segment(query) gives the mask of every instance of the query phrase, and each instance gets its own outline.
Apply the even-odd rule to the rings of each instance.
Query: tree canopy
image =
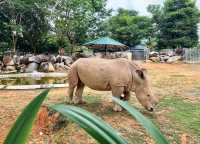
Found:
[[[196,46],[198,43],[198,26],[200,15],[199,11],[195,5],[195,1],[191,0],[166,0],[163,8],[160,8],[160,6],[149,6],[148,9],[152,14],[153,23],[157,24],[156,25],[157,32],[158,48],[162,49],[165,48],[174,48],[172,49],[179,48],[190,48]]]
[[[105,8],[106,4],[106,0],[98,0],[94,1],[88,0],[81,1],[83,0],[61,0],[53,3],[51,4],[54,6],[52,10],[52,20],[54,23],[53,30],[56,34],[61,45],[61,46],[65,46],[66,43],[64,41],[68,40],[67,41],[72,47],[73,48],[73,45],[77,44],[81,44],[85,41],[91,37],[93,38],[97,35],[98,27],[104,18],[108,15],[109,15],[109,11]],[[72,52],[74,50],[72,49],[71,49]]]
[[[75,52],[75,47],[95,38],[103,36],[109,36],[131,47],[141,43],[144,40],[149,48],[159,48],[157,49],[184,47],[188,48],[195,47],[198,43],[198,36],[197,31],[200,18],[200,13],[195,5],[195,1],[191,0],[167,0],[164,2],[164,6],[156,5],[149,5],[147,9],[152,15],[152,17],[139,15],[137,11],[133,10],[120,9],[114,13],[106,7],[107,0],[51,0],[2,0],[0,3],[0,52],[7,50],[29,52],[39,53],[40,52],[56,52],[61,47],[65,48],[68,52]]]
[[[131,47],[132,47],[140,43],[142,39],[148,38],[152,26],[151,21],[151,19],[145,16],[139,16],[137,12],[133,10],[131,10],[119,9],[117,15],[111,17],[106,23],[108,33],[114,38]]]
[[[45,36],[48,31],[49,27],[48,20],[47,22],[46,15],[46,10],[44,6],[44,2],[43,2],[39,0],[33,1],[13,0],[8,0],[2,4],[0,8],[0,20],[1,18],[0,25],[1,25],[0,30],[0,38],[2,38],[0,42],[1,46],[2,42],[6,43],[8,47],[12,47],[14,51],[19,48],[22,50],[27,51],[31,51],[36,52],[41,46],[43,42]]]

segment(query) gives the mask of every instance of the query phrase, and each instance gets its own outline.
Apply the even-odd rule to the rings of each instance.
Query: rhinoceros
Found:
[[[80,58],[75,62],[71,65],[68,76],[69,84],[69,91],[68,89],[69,101],[70,103],[79,104],[84,102],[82,99],[82,95],[85,85],[92,89],[100,91],[111,91],[113,96],[120,98],[124,100],[128,100],[132,91],[135,92],[137,98],[143,107],[144,106],[148,111],[153,111],[154,106],[157,102],[156,97],[152,93],[147,72],[147,70],[142,68],[138,65],[133,62],[123,58],[113,59],[91,58]],[[114,105],[113,111],[120,111],[123,109],[119,105],[115,104]],[[73,97],[75,87],[76,89],[75,96]]]

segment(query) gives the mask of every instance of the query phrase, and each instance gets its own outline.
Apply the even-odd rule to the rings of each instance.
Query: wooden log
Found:
[[[10,74],[18,72],[16,71],[18,70],[14,70],[12,71],[1,71],[1,74]],[[0,79],[1,77],[3,75],[0,75]]]
[[[67,77],[68,74],[66,73],[54,73],[56,72],[52,73],[46,73],[36,72],[34,73],[28,73],[14,74],[6,74],[8,75],[4,74],[0,75],[0,79],[5,78],[22,78],[31,77],[31,78],[40,77],[38,78],[47,77],[56,78]]]
[[[0,85],[0,90],[25,90],[36,89],[40,89],[55,88],[67,88],[68,86],[68,84],[43,84],[41,85],[16,85],[10,86],[4,85]]]

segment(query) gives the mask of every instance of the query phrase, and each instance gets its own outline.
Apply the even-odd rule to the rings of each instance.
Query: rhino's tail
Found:
[[[72,65],[70,69],[69,70],[68,76],[69,84],[70,87],[74,87],[77,86],[78,82],[79,77],[78,79],[78,73],[76,65]]]

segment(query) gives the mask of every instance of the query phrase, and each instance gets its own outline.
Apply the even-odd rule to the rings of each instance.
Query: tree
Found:
[[[73,51],[73,47],[76,45],[82,44],[83,43],[88,39],[96,36],[96,31],[98,31],[98,26],[102,21],[109,13],[110,12],[105,9],[106,4],[106,0],[94,0],[96,1],[87,0],[81,1],[83,0],[61,0],[57,2],[53,1],[50,7],[52,7],[52,11],[53,15],[52,17],[53,25],[53,30],[56,34],[59,39],[61,46],[65,46],[66,45],[62,45],[66,41],[63,39],[67,39],[68,42],[71,46],[71,54]]]
[[[156,49],[158,44],[158,35],[160,31],[160,25],[162,18],[162,9],[160,5],[149,5],[147,8],[147,10],[150,14],[151,12],[152,17],[151,15],[151,22],[152,24],[151,31],[149,31],[149,35],[147,43],[147,46],[151,49]]]
[[[21,51],[24,50],[28,51],[26,50],[32,51],[35,53],[41,46],[45,36],[47,34],[48,30],[48,23],[45,17],[46,17],[46,10],[44,6],[45,2],[43,2],[40,0],[32,0],[28,1],[20,0],[6,0],[5,2],[1,4],[0,11],[0,25],[3,27],[0,27],[2,33],[0,32],[0,43],[3,42],[9,43],[9,47],[13,46],[13,50],[15,53],[16,48],[20,49]]]
[[[164,4],[164,6],[161,13],[160,14],[159,23],[158,21],[156,22],[158,26],[159,30],[158,37],[158,46],[160,49],[165,48],[172,48],[174,49],[178,47],[181,48],[185,47],[186,48],[190,48],[196,46],[198,42],[198,34],[197,32],[198,28],[197,24],[199,23],[200,14],[199,11],[195,5],[195,1],[191,0],[166,0]],[[154,13],[154,17],[156,16]]]
[[[151,19],[145,16],[138,16],[136,11],[132,10],[129,10],[119,9],[117,15],[110,17],[106,23],[107,24],[105,24],[108,29],[107,31],[110,33],[111,37],[112,37],[131,47],[132,47],[140,43],[142,39],[147,39],[149,35],[151,29]]]

